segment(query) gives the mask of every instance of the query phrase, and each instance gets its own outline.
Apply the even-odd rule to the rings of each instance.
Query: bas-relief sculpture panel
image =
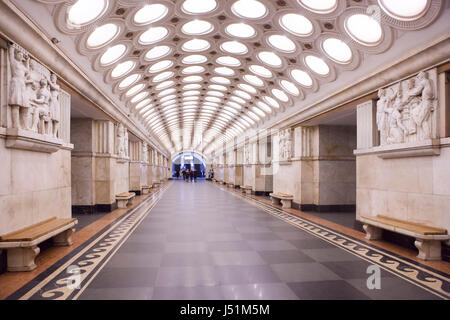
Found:
[[[380,133],[380,142],[381,146],[386,145],[422,141],[434,138],[436,135],[433,128],[437,105],[437,78],[435,70],[421,72],[415,77],[397,83],[389,87],[380,89],[378,92],[379,99],[377,103],[377,126]]]
[[[60,88],[57,83],[57,76],[52,73],[38,62],[30,57],[26,51],[13,43],[8,49],[9,63],[9,81],[8,104],[10,108],[11,121],[7,127],[30,131],[55,138],[59,138],[60,106],[59,98],[60,92]]]
[[[119,123],[118,127],[117,128],[117,138],[116,136],[117,142],[117,153],[119,158],[126,159],[129,157],[129,145],[128,132],[126,128],[124,127],[122,123]]]
[[[287,161],[291,159],[292,157],[292,137],[291,130],[292,129],[289,128],[282,130],[279,131],[279,160],[282,161]]]

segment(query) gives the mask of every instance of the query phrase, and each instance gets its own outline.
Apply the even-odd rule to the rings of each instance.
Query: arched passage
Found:
[[[206,174],[206,159],[201,155],[195,152],[182,152],[172,158],[172,178],[181,178],[180,173],[184,170],[191,169],[189,170],[194,170],[194,173],[197,178],[204,178]]]

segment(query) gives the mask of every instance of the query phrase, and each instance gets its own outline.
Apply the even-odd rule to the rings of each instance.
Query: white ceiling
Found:
[[[17,7],[23,12],[50,38],[56,37],[59,41],[58,47],[116,103],[118,107],[131,112],[173,153],[188,149],[208,153],[228,139],[245,134],[252,130],[269,127],[273,123],[301,110],[319,99],[344,87],[419,44],[431,40],[417,35],[429,30],[430,38],[437,36],[447,24],[441,22],[439,27],[434,26],[442,9],[442,0],[379,0],[346,1],[342,0],[192,0],[176,1],[162,0],[146,1],[124,0],[13,0]],[[327,120],[335,124],[349,124],[354,122],[354,114],[347,111]],[[121,89],[120,84],[131,76],[139,78]],[[200,55],[205,59],[192,64],[186,60]],[[243,53],[233,52],[240,47],[245,49]],[[188,34],[189,28],[200,34]],[[80,108],[79,114],[89,115]],[[149,57],[159,52],[161,57]],[[268,73],[266,78],[260,71]],[[108,31],[113,35],[109,40]]]

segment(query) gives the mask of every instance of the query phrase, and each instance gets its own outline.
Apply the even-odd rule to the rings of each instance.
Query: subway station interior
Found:
[[[450,300],[450,0],[0,0],[0,300]]]

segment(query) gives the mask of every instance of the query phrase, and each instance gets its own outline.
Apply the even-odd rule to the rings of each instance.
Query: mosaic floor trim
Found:
[[[7,300],[76,300],[83,292],[105,265],[139,225],[147,216],[173,183],[169,182],[147,199],[99,232],[71,253],[7,298]]]
[[[215,185],[217,187],[278,218],[298,228],[330,243],[371,263],[378,265],[383,269],[445,300],[450,300],[450,279],[449,275],[396,254],[387,250],[366,243],[337,231],[328,228],[324,226],[267,204],[238,192],[229,190],[223,187]]]

